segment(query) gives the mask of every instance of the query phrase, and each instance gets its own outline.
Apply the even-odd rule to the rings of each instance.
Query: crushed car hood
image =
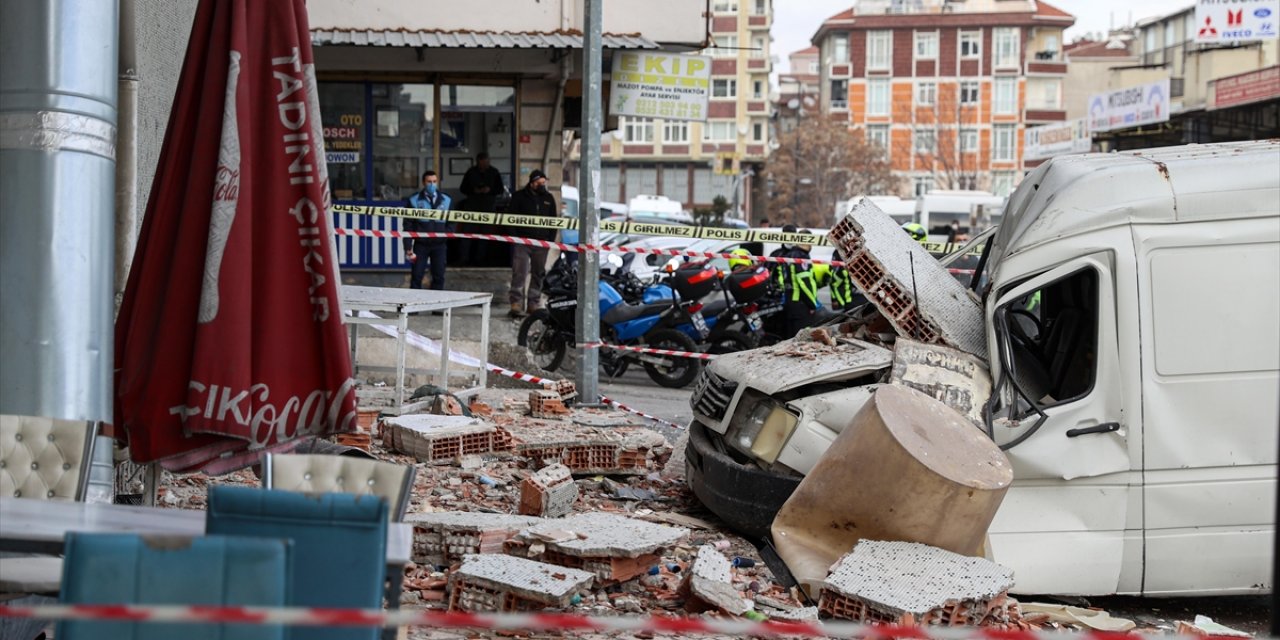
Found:
[[[790,339],[768,347],[718,356],[708,367],[718,376],[740,382],[767,395],[772,395],[813,383],[845,380],[889,367],[894,356],[891,351],[867,342],[841,337],[833,347],[820,342]]]

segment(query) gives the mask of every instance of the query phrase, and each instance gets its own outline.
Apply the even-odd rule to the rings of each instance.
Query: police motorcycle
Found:
[[[697,301],[683,299],[670,285],[658,283],[644,284],[633,276],[627,277],[623,260],[615,254],[609,254],[598,285],[601,337],[603,343],[684,352],[698,352],[697,344],[677,326],[695,323],[689,310]],[[550,372],[560,367],[569,348],[575,341],[577,299],[577,267],[561,257],[546,275],[542,289],[548,298],[548,304],[525,319],[518,332],[518,344],[530,350],[535,364]],[[602,370],[611,377],[621,375],[632,361],[641,364],[650,378],[662,387],[677,388],[686,387],[699,373],[700,361],[692,358],[601,349],[600,358]],[[628,292],[625,297],[619,287]]]

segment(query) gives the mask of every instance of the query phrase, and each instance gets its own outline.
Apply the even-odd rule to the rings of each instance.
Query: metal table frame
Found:
[[[448,388],[450,361],[448,356],[450,348],[452,313],[453,309],[469,306],[481,306],[481,329],[480,360],[485,361],[489,350],[489,328],[492,294],[488,293],[356,286],[342,286],[342,308],[352,311],[352,315],[344,316],[344,322],[351,324],[352,361],[354,369],[358,353],[358,325],[374,325],[395,326],[397,333],[396,378],[394,409],[398,414],[404,411],[406,346],[405,341],[408,330],[408,318],[410,314],[437,311],[443,312],[443,321],[441,359],[438,376],[441,387]],[[480,367],[478,386],[461,391],[459,395],[469,394],[484,388],[487,383],[487,368]],[[394,318],[366,318],[357,316],[360,311],[378,312],[395,314]]]

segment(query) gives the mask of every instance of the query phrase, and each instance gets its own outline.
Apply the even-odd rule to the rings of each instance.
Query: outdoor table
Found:
[[[450,363],[448,355],[450,349],[452,310],[460,307],[481,306],[481,361],[487,357],[489,341],[489,324],[492,294],[488,293],[357,286],[343,286],[341,290],[342,306],[352,314],[343,317],[345,322],[352,325],[352,359],[354,368],[357,354],[357,325],[382,325],[395,326],[397,331],[396,378],[394,409],[397,414],[403,413],[406,347],[409,314],[416,313],[442,311],[443,321],[439,375],[439,386],[447,388]],[[481,366],[478,386],[458,393],[462,395],[484,388],[487,381],[487,370]],[[395,317],[383,318],[359,317],[361,311],[392,313]]]
[[[0,498],[0,551],[49,554],[63,553],[65,535],[69,532],[153,534],[188,536],[204,536],[206,512],[201,510],[160,508],[140,506],[12,498]],[[410,524],[393,522],[389,524],[386,548],[389,584],[386,595],[389,606],[393,609],[399,608],[404,566],[410,563],[413,531]]]

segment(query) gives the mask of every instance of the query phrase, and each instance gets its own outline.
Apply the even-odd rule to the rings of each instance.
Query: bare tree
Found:
[[[980,169],[978,158],[976,106],[963,103],[961,96],[962,86],[958,83],[947,83],[936,86],[932,105],[921,106],[917,97],[912,108],[914,121],[911,134],[891,147],[896,158],[911,158],[914,171],[927,171],[932,175],[934,188],[949,189],[976,189]],[[964,140],[967,131],[972,131],[968,145]],[[965,126],[968,119],[974,121],[969,128]]]
[[[804,227],[826,227],[832,224],[836,202],[860,195],[896,194],[898,179],[892,174],[890,165],[881,148],[868,143],[861,129],[850,129],[846,122],[817,118],[803,121],[797,128],[779,135],[778,144],[770,157],[764,174],[771,187],[769,206],[769,219],[779,225],[790,222]]]

